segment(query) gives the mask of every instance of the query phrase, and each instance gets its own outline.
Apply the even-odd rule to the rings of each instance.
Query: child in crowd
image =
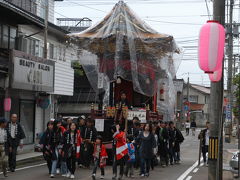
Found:
[[[106,159],[108,158],[105,146],[102,143],[102,138],[99,134],[99,136],[97,136],[95,145],[94,146],[94,151],[93,155],[94,159],[94,166],[92,175],[92,179],[94,180],[96,179],[96,175],[97,169],[99,166],[101,170],[101,175],[100,179],[104,179],[105,171],[104,173],[104,168],[106,165]]]
[[[133,142],[133,136],[129,135],[127,138],[128,154],[129,158],[126,165],[125,176],[128,177],[133,178],[134,176],[133,177],[134,173],[133,171],[135,160],[135,148]],[[130,170],[130,174],[129,172]]]

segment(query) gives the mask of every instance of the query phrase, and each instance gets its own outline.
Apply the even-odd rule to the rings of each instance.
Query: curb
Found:
[[[44,159],[42,153],[38,153],[40,154],[32,155],[27,157],[23,157],[17,158],[16,162],[17,160],[17,165],[25,165],[23,164],[38,162],[38,163],[42,161],[44,161]]]

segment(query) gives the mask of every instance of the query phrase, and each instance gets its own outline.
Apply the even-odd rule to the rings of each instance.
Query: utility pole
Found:
[[[210,108],[210,130],[209,143],[208,164],[209,162],[208,171],[208,179],[211,180],[221,180],[222,178],[222,168],[221,164],[222,160],[222,125],[223,118],[222,120],[223,92],[223,78],[220,81],[215,83],[211,82]],[[225,0],[214,0],[213,3],[213,20],[217,20],[220,24],[224,25],[225,23]]]
[[[189,103],[189,92],[190,88],[189,75],[189,71],[188,74],[188,79],[187,92],[187,100]]]
[[[228,47],[229,51],[228,58],[228,77],[227,86],[228,94],[229,106],[228,111],[230,112],[230,116],[228,118],[229,122],[228,125],[229,131],[230,133],[233,125],[232,116],[231,112],[232,112],[233,101],[232,92],[232,83],[233,65],[233,10],[234,0],[230,0],[229,15],[229,26],[228,28],[229,32]],[[231,135],[229,135],[229,144],[231,140]]]
[[[44,53],[43,51],[44,55],[44,58],[47,59],[48,51],[47,45],[48,33],[48,22],[49,6],[49,0],[45,0],[45,12],[44,25],[45,23],[44,30]],[[45,126],[46,116],[45,118],[46,114],[45,109],[43,109],[43,129],[44,131]]]
[[[189,71],[188,73],[187,88],[187,95],[186,100],[184,104],[184,116],[185,118],[184,117],[185,123],[188,119],[190,105],[189,100],[189,92],[190,88],[189,75]],[[185,107],[188,107],[187,110]]]
[[[189,120],[189,115],[190,117],[189,111],[190,113],[190,108],[189,95],[190,88],[189,75],[189,71],[188,74],[188,80],[187,93],[187,99],[188,105],[187,116],[187,120]]]
[[[47,45],[48,31],[48,19],[49,9],[49,5],[48,0],[45,0],[45,7],[44,5],[45,9],[45,13],[44,24],[45,24],[44,29],[44,58],[47,59],[47,53],[48,53],[47,49]]]

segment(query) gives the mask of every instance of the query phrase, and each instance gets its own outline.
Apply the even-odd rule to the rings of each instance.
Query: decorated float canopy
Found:
[[[153,96],[159,89],[160,80],[171,78],[175,76],[177,67],[180,63],[180,55],[181,53],[172,36],[165,34],[160,34],[154,30],[134,14],[132,10],[123,1],[119,1],[112,10],[102,21],[82,32],[69,35],[69,42],[71,42],[78,45],[79,49],[78,53],[80,62],[93,88],[96,90],[103,88],[107,91],[109,86],[109,82],[113,82],[120,77],[125,80],[133,82],[134,91],[147,96]]]

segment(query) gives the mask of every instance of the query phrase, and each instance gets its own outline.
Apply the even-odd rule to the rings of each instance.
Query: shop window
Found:
[[[35,56],[38,56],[39,58],[40,54],[40,41],[36,40],[35,43]]]
[[[44,19],[45,19],[45,16],[46,12],[44,7],[46,6],[46,1],[44,0],[40,0],[40,3],[39,3],[41,7],[40,8],[40,17]]]
[[[194,103],[198,103],[198,96],[196,95],[190,95],[189,98],[189,102]]]
[[[207,96],[205,96],[205,104],[209,104],[209,97]]]
[[[2,40],[2,25],[0,23],[0,46],[1,48]]]
[[[54,59],[54,45],[53,44],[49,44],[49,57],[50,59]]]
[[[60,55],[56,58],[61,61],[66,61],[65,54],[66,56],[66,48],[62,46],[59,46],[58,49],[58,53],[59,51],[58,55]]]
[[[9,41],[9,27],[7,25],[3,25],[3,35],[2,44],[2,48],[8,48],[9,46],[8,47],[9,43],[8,45]]]
[[[30,100],[20,100],[20,122],[22,126],[25,133],[26,137],[24,140],[24,144],[32,144],[34,141],[34,132],[35,114],[35,102]]]
[[[31,38],[29,38],[28,41],[28,53],[32,55],[35,55],[35,40]]]
[[[10,28],[10,35],[9,48],[11,49],[15,49],[15,41],[17,34],[17,30],[14,28]]]
[[[39,57],[42,57],[43,59],[44,55],[44,46],[41,42],[40,47],[40,52]]]
[[[4,0],[7,1],[23,9],[36,15],[36,11],[37,5],[36,0]]]
[[[23,48],[21,48],[26,50],[27,51],[23,51],[34,56],[40,56],[40,50],[39,45],[40,47],[40,41],[36,39],[32,38],[28,38],[26,39],[27,43],[23,44]]]
[[[17,34],[17,28],[6,25],[1,25],[0,23],[0,48],[7,48],[14,49],[15,47],[16,38]]]

